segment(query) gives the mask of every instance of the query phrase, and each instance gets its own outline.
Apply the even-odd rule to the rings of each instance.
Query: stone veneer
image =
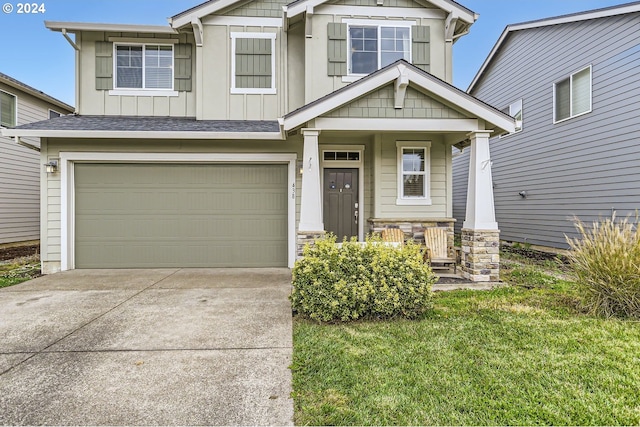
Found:
[[[474,282],[495,282],[499,281],[499,230],[476,230],[463,228],[461,232],[462,260],[461,270],[464,277]]]
[[[405,240],[413,240],[417,243],[421,244],[425,244],[424,234],[424,230],[428,228],[441,228],[447,231],[447,240],[449,251],[449,256],[456,257],[453,249],[454,245],[454,228],[455,218],[415,219],[386,219],[370,218],[368,220],[370,233],[379,233],[386,228],[399,228],[405,233]]]
[[[326,233],[325,231],[318,231],[302,232],[298,231],[297,233],[296,252],[297,258],[301,258],[303,254],[303,248],[307,243],[314,244],[316,239],[324,237]]]

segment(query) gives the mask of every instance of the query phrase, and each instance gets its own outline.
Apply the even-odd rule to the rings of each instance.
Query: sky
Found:
[[[94,22],[128,24],[168,25],[167,18],[203,2],[205,0],[37,0],[38,13],[18,14],[20,0],[0,0],[0,71],[16,79],[71,105],[75,104],[75,57],[73,49],[60,33],[45,29],[44,21]],[[454,45],[454,85],[463,90],[467,88],[502,32],[507,25],[626,3],[630,0],[457,0],[463,5],[480,15],[469,34],[459,39]]]

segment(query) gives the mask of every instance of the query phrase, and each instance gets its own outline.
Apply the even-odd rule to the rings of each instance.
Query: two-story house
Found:
[[[507,26],[470,85],[468,93],[511,113],[517,120],[516,131],[491,139],[496,217],[504,240],[561,248],[567,248],[565,235],[576,237],[572,219],[575,215],[587,223],[616,213],[621,217],[634,214],[640,207],[640,146],[638,139],[640,122],[640,1],[612,7]],[[454,159],[454,218],[464,218],[469,154],[465,151]]]
[[[20,146],[10,138],[0,136],[0,245],[20,245],[36,243],[40,236],[40,186],[41,178],[40,171],[43,167],[40,161],[39,144],[38,138],[23,138]],[[72,113],[74,108],[8,75],[0,73],[0,129],[7,129]]]
[[[45,22],[49,29],[63,33],[77,52],[77,115],[11,130],[8,135],[41,137],[44,160],[57,163],[57,171],[47,174],[43,202],[43,272],[78,268],[292,266],[303,244],[327,232],[363,240],[367,233],[386,227],[402,227],[407,237],[420,239],[424,227],[443,227],[453,245],[451,145],[468,144],[472,153],[470,204],[465,224],[467,234],[464,273],[474,280],[497,279],[497,254],[486,256],[485,241],[498,236],[492,204],[488,141],[490,136],[514,131],[514,119],[452,86],[452,44],[467,32],[478,16],[452,0],[298,0],[291,3],[281,0],[234,1],[217,0],[206,2],[170,18],[169,26],[139,26],[95,23]]]

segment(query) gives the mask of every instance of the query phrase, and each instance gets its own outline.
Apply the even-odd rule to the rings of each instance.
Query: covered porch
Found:
[[[466,219],[463,225],[461,273],[471,281],[497,281],[499,276],[499,232],[494,213],[489,138],[493,135],[514,129],[513,119],[463,92],[403,61],[399,61],[348,86],[332,93],[285,116],[281,121],[284,132],[302,135],[303,146],[298,168],[301,175],[297,245],[299,255],[303,246],[328,232],[336,234],[339,239],[355,237],[362,241],[367,234],[380,232],[386,228],[400,228],[406,237],[423,244],[425,229],[436,228],[446,231],[448,248],[453,257],[454,240],[452,206],[452,146],[469,146],[471,153]]]

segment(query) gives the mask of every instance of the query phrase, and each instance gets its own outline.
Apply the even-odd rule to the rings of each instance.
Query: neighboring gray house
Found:
[[[490,143],[496,215],[503,240],[562,248],[567,247],[564,235],[576,235],[571,219],[575,215],[586,222],[609,216],[615,211],[619,217],[634,213],[640,205],[640,2],[507,26],[486,60],[468,88],[468,93],[502,109],[516,118],[516,133],[492,138]],[[462,154],[453,154],[454,198],[453,213],[459,227],[465,215],[465,207],[469,153],[466,148]]]
[[[23,144],[19,146],[12,138],[0,136],[0,245],[38,240],[40,236],[40,171],[43,167],[38,150],[39,138],[25,138],[21,140]],[[56,116],[72,113],[74,108],[7,75],[0,73],[0,128],[12,128],[34,122],[38,122]]]
[[[203,267],[292,267],[303,244],[330,231],[341,237],[363,239],[367,233],[387,227],[400,227],[408,238],[423,238],[425,227],[446,229],[453,248],[451,146],[466,143],[478,158],[472,169],[474,209],[465,222],[469,237],[466,255],[475,254],[461,269],[469,279],[483,281],[498,279],[498,254],[487,254],[486,240],[499,238],[490,198],[474,199],[492,189],[490,178],[481,167],[490,136],[515,130],[513,118],[452,86],[452,46],[477,19],[477,15],[453,0],[296,0],[216,0],[203,3],[170,18],[169,25],[159,26],[64,22],[45,22],[50,30],[63,33],[76,51],[78,116],[69,116],[3,131],[4,135],[41,138],[43,155],[60,166],[43,176],[46,190],[42,194],[42,269],[44,273],[80,268]]]

